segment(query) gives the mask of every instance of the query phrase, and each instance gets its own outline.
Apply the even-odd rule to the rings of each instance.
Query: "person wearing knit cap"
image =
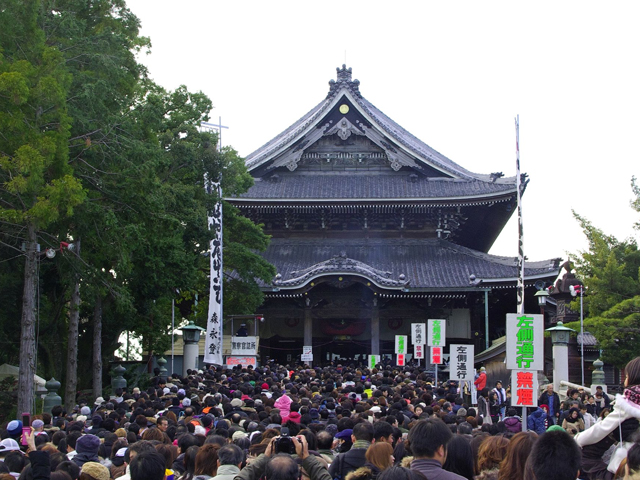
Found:
[[[22,434],[22,430],[23,426],[22,422],[18,420],[13,420],[7,425],[6,429],[9,436],[10,437],[14,439],[18,439]]]
[[[33,427],[33,431],[34,435],[43,435],[41,434],[48,435],[44,431],[44,424],[43,420],[37,419],[32,422],[31,426]]]
[[[98,456],[98,452],[100,445],[100,440],[96,435],[88,434],[79,438],[76,442],[76,454],[73,458],[74,463],[81,467],[88,462],[99,462]]]
[[[110,480],[110,473],[108,468],[98,462],[94,461],[84,463],[81,468],[81,475],[84,474],[88,476],[94,480]]]

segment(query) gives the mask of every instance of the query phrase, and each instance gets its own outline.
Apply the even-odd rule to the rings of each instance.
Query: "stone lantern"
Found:
[[[192,369],[197,369],[199,353],[199,342],[201,333],[206,330],[204,328],[194,325],[193,321],[190,321],[188,325],[180,328],[182,332],[184,348],[183,351],[183,376],[187,376],[187,370]]]
[[[574,330],[564,326],[562,321],[558,321],[556,326],[545,330],[550,332],[552,341],[553,349],[552,353],[553,361],[553,383],[555,392],[559,391],[560,384],[561,380],[569,381],[568,354],[568,346],[571,332],[575,332]]]

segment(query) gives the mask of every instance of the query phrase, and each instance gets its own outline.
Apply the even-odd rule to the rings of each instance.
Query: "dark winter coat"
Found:
[[[528,430],[533,431],[540,435],[545,432],[550,423],[549,420],[549,416],[543,408],[539,408],[528,416],[527,425]]]

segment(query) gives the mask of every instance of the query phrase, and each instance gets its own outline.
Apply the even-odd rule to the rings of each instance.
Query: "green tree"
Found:
[[[635,239],[631,238],[621,241],[614,237],[607,235],[587,220],[574,212],[574,216],[580,224],[588,240],[589,250],[570,256],[575,266],[578,277],[583,279],[586,289],[584,297],[584,327],[596,337],[603,352],[603,360],[621,368],[640,351],[640,318],[637,313],[640,302],[640,253]],[[630,205],[640,213],[640,191],[637,186],[635,177],[631,183],[635,197]],[[576,329],[580,328],[579,322],[573,322],[566,326]],[[574,310],[579,310],[578,299],[571,305]]]
[[[79,181],[74,177],[68,162],[70,123],[66,102],[71,80],[59,49],[46,45],[44,32],[38,23],[40,2],[33,0],[22,1],[4,0],[0,9],[0,120],[0,219],[3,223],[3,230],[15,239],[23,238],[25,260],[22,302],[20,348],[20,370],[18,392],[18,411],[31,411],[34,394],[33,377],[36,371],[35,352],[36,290],[38,255],[38,234],[61,217],[72,215],[74,207],[84,200],[85,194]]]

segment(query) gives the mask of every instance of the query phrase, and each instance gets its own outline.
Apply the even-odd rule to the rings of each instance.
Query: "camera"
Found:
[[[275,440],[275,453],[295,454],[296,452],[295,446],[290,436],[285,434],[283,434]]]

